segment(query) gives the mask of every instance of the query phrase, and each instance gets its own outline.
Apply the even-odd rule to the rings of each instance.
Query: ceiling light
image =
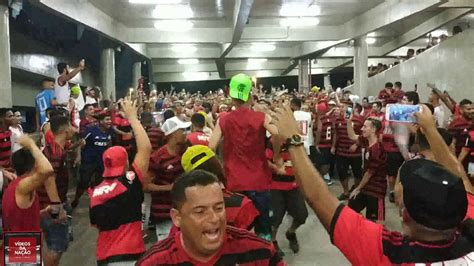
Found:
[[[305,27],[314,26],[318,25],[320,21],[318,18],[314,17],[302,17],[300,18],[287,18],[280,20],[280,25],[284,27]]]
[[[194,23],[189,21],[183,20],[159,20],[161,21],[157,21],[154,23],[154,27],[159,30],[166,31],[179,32],[183,32],[191,29],[194,27]]]
[[[181,0],[129,0],[129,3],[138,4],[177,4],[181,3]]]
[[[197,51],[197,49],[194,45],[190,44],[176,44],[171,47],[171,50],[177,53],[187,53],[185,54],[193,53]]]
[[[376,42],[376,38],[371,37],[367,37],[365,40],[367,44],[374,44]]]
[[[192,9],[187,5],[158,5],[153,11],[152,15],[156,18],[169,19],[177,19],[190,18],[194,16]]]
[[[249,58],[248,61],[249,64],[256,64],[265,62],[268,60],[265,58]]]
[[[315,5],[308,6],[307,4],[303,3],[293,3],[289,4],[285,4],[281,7],[280,12],[279,12],[281,16],[289,17],[310,16],[315,16],[319,15],[321,11],[319,6]]]
[[[376,33],[374,32],[370,32],[372,33],[368,33],[367,36],[368,37],[376,37]]]
[[[256,44],[252,44],[251,49],[253,51],[260,52],[264,52],[273,51],[277,48],[276,47],[274,44],[260,43],[254,43]]]
[[[178,64],[186,65],[197,64],[199,63],[199,60],[197,59],[180,59],[176,62],[178,62]]]
[[[436,30],[430,33],[432,37],[440,37],[442,35],[448,35],[448,34],[447,30]]]

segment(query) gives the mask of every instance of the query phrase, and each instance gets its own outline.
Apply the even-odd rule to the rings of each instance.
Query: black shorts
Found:
[[[293,189],[288,191],[282,190],[271,190],[271,204],[273,213],[272,220],[272,224],[275,229],[280,226],[285,215],[287,211],[289,215],[293,217],[294,221],[299,224],[304,224],[308,216],[308,213],[304,199],[304,198],[299,189]]]
[[[334,156],[331,152],[331,148],[319,148],[320,153],[315,149],[317,148],[312,147],[313,149],[311,152],[313,153],[314,151],[314,155],[315,159],[314,159],[316,168],[319,168],[326,165],[330,165],[331,161],[333,160],[333,156]]]
[[[355,211],[359,213],[364,209],[366,209],[366,218],[373,221],[385,221],[385,203],[384,198],[379,198],[368,195],[361,192],[354,199],[350,199],[348,203],[349,207]]]
[[[79,174],[79,178],[78,187],[82,189],[88,189],[86,188],[97,186],[102,180],[102,175],[104,170],[102,161],[98,162],[90,163],[82,163],[80,167]]]
[[[362,156],[349,157],[337,155],[336,158],[336,165],[339,177],[341,181],[342,181],[348,178],[348,171],[350,165],[354,176],[354,178],[358,179],[362,179]]]
[[[395,177],[398,175],[398,171],[401,166],[404,162],[405,161],[401,153],[399,152],[387,152],[387,175],[391,177]]]

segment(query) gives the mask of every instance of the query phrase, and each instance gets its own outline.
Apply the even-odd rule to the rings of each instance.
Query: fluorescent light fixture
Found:
[[[178,32],[182,32],[187,31],[193,28],[194,27],[194,23],[186,20],[159,20],[161,21],[157,21],[154,23],[154,27],[159,30],[165,31]]]
[[[188,54],[193,53],[197,51],[197,49],[194,45],[190,44],[176,44],[171,47],[171,50],[177,53],[183,53]]]
[[[376,37],[376,36],[375,32],[370,32],[372,33],[368,33],[367,36],[368,37]]]
[[[178,64],[186,65],[197,64],[199,63],[199,60],[197,59],[180,59],[176,62],[178,62]]]
[[[274,44],[262,43],[254,43],[253,45],[252,43],[251,50],[253,51],[260,52],[264,52],[273,51],[277,48],[276,47]]]
[[[167,19],[182,19],[189,18],[193,17],[194,14],[192,10],[189,5],[158,5],[153,11],[152,15],[156,18]]]
[[[208,78],[208,73],[206,72],[183,72],[182,74],[186,79],[195,80],[203,80]]]
[[[374,44],[376,42],[376,38],[371,37],[367,37],[365,40],[367,44]]]
[[[316,16],[320,14],[321,10],[319,6],[317,5],[312,5],[308,6],[307,4],[303,3],[293,3],[289,4],[285,4],[281,7],[280,12],[279,12],[281,16],[288,17],[292,17],[311,16]]]
[[[248,64],[257,64],[262,63],[267,61],[267,59],[265,58],[249,58],[248,60]]]
[[[314,17],[301,17],[299,18],[285,18],[280,20],[280,25],[284,27],[305,27],[314,26],[318,25],[320,21],[318,18]]]
[[[129,0],[129,3],[136,4],[180,4],[181,2],[181,0]]]
[[[447,30],[436,30],[432,32],[431,31],[431,36],[434,37],[439,37],[444,34],[444,35],[448,35],[448,34]]]

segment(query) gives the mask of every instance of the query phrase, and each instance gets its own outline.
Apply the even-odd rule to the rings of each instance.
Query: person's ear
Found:
[[[178,209],[172,208],[170,211],[170,215],[173,223],[175,226],[179,228],[181,224],[181,218],[182,218],[180,213]]]

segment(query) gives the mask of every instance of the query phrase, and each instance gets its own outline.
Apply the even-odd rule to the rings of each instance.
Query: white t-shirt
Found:
[[[444,108],[442,106],[438,106],[434,108],[434,114],[433,114],[435,117],[437,122],[437,126],[443,128],[445,128],[445,115]]]
[[[17,143],[17,141],[23,134],[23,130],[20,124],[18,127],[12,127],[10,126],[9,128],[11,132],[11,149],[12,153],[13,153],[19,150],[23,147]]]
[[[294,114],[295,119],[298,123],[300,130],[300,132],[303,138],[304,144],[304,146],[308,155],[310,154],[310,146],[312,146],[314,142],[313,139],[313,123],[311,113],[302,111],[295,111]]]
[[[55,80],[54,86],[55,96],[58,104],[65,105],[67,105],[69,101],[70,95],[69,85],[68,82],[64,82],[66,83],[62,86],[59,84],[58,80],[59,76],[57,76]]]

